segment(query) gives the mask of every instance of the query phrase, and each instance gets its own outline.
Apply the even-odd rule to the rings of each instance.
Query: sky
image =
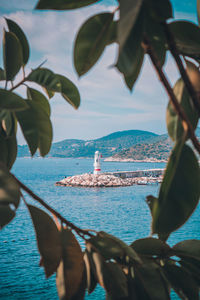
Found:
[[[53,124],[53,140],[54,142],[72,138],[88,140],[104,136],[116,131],[137,129],[150,131],[160,134],[166,133],[165,117],[165,113],[168,100],[164,90],[156,76],[150,61],[146,58],[140,75],[131,93],[125,85],[122,76],[113,66],[115,64],[117,56],[117,46],[114,44],[106,48],[101,58],[90,71],[79,79],[73,65],[73,44],[78,30],[85,20],[96,13],[104,11],[113,11],[116,1],[108,0],[101,1],[97,4],[76,10],[60,12],[47,10],[43,11],[34,10],[37,0],[0,0],[0,36],[2,36],[2,30],[6,25],[3,17],[7,17],[15,21],[23,30],[28,38],[31,50],[31,56],[28,63],[27,69],[27,73],[38,66],[42,61],[47,60],[44,67],[52,69],[56,73],[60,73],[67,77],[75,83],[80,91],[81,99],[81,104],[78,110],[73,109],[62,97],[57,94],[54,98],[50,100],[52,111],[51,119]],[[172,0],[174,14],[177,19],[186,19],[197,23],[196,8],[196,0]],[[179,77],[172,58],[168,57],[164,67],[172,86]],[[19,144],[25,143],[22,135],[19,130],[18,137]],[[16,93],[24,95],[24,88],[19,88]],[[0,59],[0,66],[3,67],[2,56],[1,50]],[[0,47],[2,50],[2,41],[0,40]],[[20,80],[20,75],[16,80]]]

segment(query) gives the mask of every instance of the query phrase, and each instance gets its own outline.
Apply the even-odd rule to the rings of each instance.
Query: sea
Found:
[[[32,158],[18,158],[12,170],[13,173],[26,185],[66,218],[81,228],[89,229],[94,229],[98,231],[105,231],[114,235],[121,239],[128,244],[139,238],[149,237],[150,233],[151,218],[148,206],[145,201],[147,195],[157,195],[159,190],[159,184],[149,185],[135,185],[126,187],[96,188],[67,187],[55,186],[55,182],[60,180],[67,176],[93,172],[93,159]],[[37,247],[34,231],[30,217],[22,201],[12,222],[3,228],[0,233],[0,299],[4,300],[29,299],[39,300],[58,299],[55,282],[55,274],[46,280],[43,268],[39,267],[39,262],[40,258]],[[191,218],[178,230],[170,236],[168,242],[171,246],[184,239],[200,238],[200,209],[198,206]],[[102,162],[102,171],[122,171],[161,168],[165,168],[165,163],[155,163],[129,162],[125,163],[115,162]],[[102,300],[106,298],[102,287],[97,287],[93,293],[85,297],[86,300]],[[29,196],[25,194],[25,197],[28,202],[39,207]],[[84,248],[84,243],[80,240],[81,247]],[[174,294],[172,299],[179,299]]]

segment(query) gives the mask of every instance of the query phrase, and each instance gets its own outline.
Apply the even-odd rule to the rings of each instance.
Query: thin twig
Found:
[[[18,179],[12,174],[12,175],[22,189],[26,192],[35,200],[39,203],[54,215],[62,222],[75,231],[79,236],[85,240],[86,240],[85,235],[90,236],[88,237],[93,237],[93,235],[88,231],[90,230],[85,230],[81,229],[66,219],[56,211],[45,202],[31,190],[26,186]]]
[[[146,52],[149,55],[152,62],[157,72],[159,78],[165,88],[166,91],[172,103],[174,108],[182,121],[183,127],[187,129],[191,140],[194,146],[200,155],[200,144],[194,133],[194,130],[190,122],[183,109],[180,105],[169,83],[167,78],[162,69],[160,66],[159,62],[156,57],[153,50],[147,37],[145,36],[143,40],[143,47]]]
[[[179,55],[179,53],[177,49],[173,34],[171,32],[167,23],[165,22],[162,23],[163,26],[165,35],[168,43],[169,49],[172,55],[173,56],[178,68],[186,87],[193,103],[198,112],[198,113],[200,117],[200,100],[198,96],[198,95],[194,89],[192,84],[185,69],[182,61]]]
[[[17,84],[10,89],[10,91],[12,91],[17,88],[24,83],[27,79],[26,77],[24,78]]]

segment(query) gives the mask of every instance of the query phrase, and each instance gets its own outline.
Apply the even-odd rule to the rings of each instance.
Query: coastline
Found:
[[[109,158],[105,158],[104,161],[107,162],[137,162],[152,163],[165,163],[168,161],[166,160],[159,160],[155,158],[150,158],[139,160],[128,158],[124,158],[126,159],[121,158],[107,157]]]

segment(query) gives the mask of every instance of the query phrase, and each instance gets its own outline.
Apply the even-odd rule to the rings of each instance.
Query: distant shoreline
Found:
[[[168,161],[166,160],[160,160],[153,158],[138,160],[133,159],[129,158],[125,159],[120,158],[116,158],[108,157],[109,158],[105,158],[104,161],[107,162],[141,162],[148,163],[146,162],[151,163],[165,163]]]

